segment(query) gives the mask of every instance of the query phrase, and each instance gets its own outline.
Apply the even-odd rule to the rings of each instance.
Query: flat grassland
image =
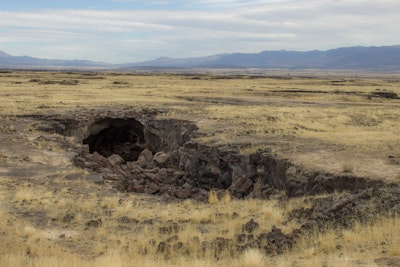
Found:
[[[304,236],[288,252],[271,257],[255,250],[234,254],[220,252],[215,258],[215,247],[200,245],[220,237],[235,240],[243,225],[252,218],[260,224],[255,235],[276,226],[286,233],[297,227],[299,222],[290,217],[291,211],[309,207],[311,196],[286,200],[232,200],[228,195],[219,199],[211,196],[209,203],[201,203],[190,200],[166,203],[157,197],[116,192],[111,189],[89,183],[83,178],[87,173],[73,165],[71,158],[75,141],[70,138],[38,131],[27,115],[66,114],[72,110],[109,109],[133,107],[161,110],[160,117],[195,121],[203,135],[198,141],[214,145],[231,145],[239,147],[243,155],[261,148],[269,148],[278,155],[305,167],[335,173],[343,173],[395,183],[400,180],[400,98],[400,75],[346,74],[323,73],[313,76],[296,73],[267,75],[199,74],[174,74],[4,71],[0,73],[0,219],[0,266],[259,266],[377,266],[376,259],[384,257],[394,260],[400,257],[399,219],[395,216],[383,216],[363,224],[357,224],[345,229],[332,227],[328,230]],[[170,238],[174,238],[174,247],[168,247]],[[181,251],[179,242],[186,244],[185,251]],[[167,255],[159,252],[163,249],[172,250]],[[166,247],[160,249],[160,242],[164,242]],[[339,199],[341,192],[332,196]]]

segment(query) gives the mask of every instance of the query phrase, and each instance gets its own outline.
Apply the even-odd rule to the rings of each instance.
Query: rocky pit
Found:
[[[121,191],[160,195],[167,198],[206,200],[210,190],[228,191],[236,198],[250,197],[267,199],[283,190],[289,198],[309,194],[330,193],[336,191],[348,191],[353,192],[372,187],[381,187],[385,183],[381,181],[357,177],[350,174],[334,174],[307,170],[275,155],[267,149],[248,155],[241,155],[236,147],[226,146],[210,146],[196,141],[196,137],[202,134],[194,122],[171,119],[155,119],[158,111],[142,110],[137,112],[113,112],[82,114],[61,119],[55,119],[52,128],[63,134],[75,137],[80,146],[75,162],[78,166],[93,171],[88,180],[101,184],[106,184]]]
[[[235,247],[232,240],[218,237],[209,246],[215,246],[216,254],[230,248],[233,253],[251,248],[260,248],[268,254],[282,253],[292,246],[298,237],[306,232],[325,229],[330,226],[350,227],[354,221],[370,221],[379,214],[400,213],[400,187],[395,184],[389,184],[382,181],[358,177],[347,174],[334,174],[313,170],[307,170],[273,154],[267,149],[248,155],[240,155],[236,147],[224,146],[211,146],[195,141],[202,134],[194,122],[171,119],[157,119],[155,111],[142,110],[125,112],[93,112],[62,117],[56,116],[45,118],[46,124],[41,130],[53,131],[69,136],[73,136],[78,144],[77,155],[74,160],[79,167],[86,169],[91,173],[87,178],[89,181],[115,188],[123,192],[143,193],[161,196],[164,200],[185,199],[189,198],[206,202],[210,189],[221,192],[228,191],[234,198],[259,198],[266,199],[279,196],[283,203],[285,198],[323,193],[344,192],[339,198],[329,194],[325,197],[311,198],[311,208],[295,210],[290,214],[293,218],[302,222],[301,227],[287,234],[283,234],[279,227],[258,236],[253,236],[253,230],[260,224],[252,219],[243,226],[242,233],[238,235]],[[172,245],[167,241],[159,243],[157,249],[167,256]]]

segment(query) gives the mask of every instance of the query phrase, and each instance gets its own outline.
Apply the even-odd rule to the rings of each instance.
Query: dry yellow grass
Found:
[[[308,203],[305,198],[292,199],[283,207],[275,201],[251,200],[231,200],[228,204],[221,201],[212,204],[194,202],[190,200],[183,202],[164,203],[148,197],[122,194],[115,196],[102,197],[102,189],[88,197],[81,196],[83,201],[68,201],[72,198],[76,200],[76,196],[62,193],[45,193],[46,188],[32,187],[34,194],[26,194],[27,185],[22,185],[22,189],[13,194],[2,186],[1,191],[0,227],[2,236],[0,259],[0,266],[76,266],[80,267],[93,266],[235,266],[249,267],[266,266],[322,266],[376,266],[374,260],[383,256],[399,257],[400,239],[398,232],[400,221],[399,217],[393,216],[379,218],[367,224],[357,224],[351,229],[334,229],[305,236],[297,243],[291,252],[273,257],[267,257],[257,250],[249,250],[236,257],[229,257],[218,260],[212,258],[208,253],[200,254],[201,248],[196,244],[189,248],[190,253],[185,256],[179,253],[174,254],[167,260],[156,252],[155,247],[149,244],[164,240],[171,235],[159,233],[159,228],[167,225],[171,222],[188,221],[176,234],[183,243],[197,236],[200,241],[209,240],[222,235],[228,238],[233,238],[235,233],[240,232],[241,225],[252,218],[261,223],[255,234],[267,231],[274,225],[282,228],[284,232],[289,232],[299,225],[285,223],[287,216],[293,208],[307,207]],[[128,224],[124,228],[117,220],[123,217],[144,221],[152,218],[153,224]],[[102,217],[102,226],[88,230],[84,225],[86,220]],[[61,222],[66,214],[75,214],[75,219],[69,223]],[[234,219],[222,214],[230,214],[238,211],[238,217]],[[28,218],[22,217],[25,212],[32,214]],[[141,253],[145,249],[147,254]],[[49,203],[43,206],[42,202]],[[204,220],[210,223],[203,224]]]
[[[255,233],[267,232],[274,224],[289,232],[296,224],[282,224],[283,218],[289,214],[279,208],[275,202],[256,200],[240,201],[231,199],[225,194],[221,200],[214,203],[200,203],[189,200],[182,202],[164,203],[156,198],[124,194],[108,195],[104,188],[95,193],[82,195],[63,192],[48,192],[46,187],[23,183],[15,194],[1,187],[2,205],[0,211],[2,218],[0,228],[3,234],[0,257],[0,266],[130,266],[139,264],[146,266],[213,266],[222,264],[232,266],[255,266],[264,258],[254,252],[245,253],[243,262],[239,255],[233,258],[227,257],[219,260],[213,259],[213,249],[204,251],[200,244],[204,241],[210,241],[220,236],[234,239],[236,233],[240,233],[242,225],[251,218],[262,223]],[[198,237],[199,243],[194,242],[185,256],[178,252],[172,253],[167,261],[157,251],[157,244],[175,234],[180,241],[188,243]],[[98,218],[102,218],[102,224],[95,228],[88,227],[86,221]],[[178,230],[168,230],[172,222],[181,222]],[[70,222],[65,219],[68,214],[74,215]],[[271,210],[267,218],[264,214],[266,208]],[[133,221],[121,221],[121,217]],[[232,217],[233,212],[237,212],[236,216]],[[166,229],[164,233],[161,229]]]
[[[286,221],[291,210],[311,205],[306,198],[291,199],[284,205],[276,200],[234,200],[227,195],[210,194],[209,204],[192,201],[165,203],[156,198],[118,193],[103,187],[87,183],[84,179],[68,180],[67,175],[88,175],[75,168],[57,140],[73,141],[55,134],[42,141],[43,133],[37,132],[31,122],[21,122],[20,115],[66,113],[72,109],[104,107],[122,107],[163,108],[166,112],[159,117],[170,117],[195,121],[203,132],[210,133],[200,140],[213,144],[238,144],[243,154],[267,147],[299,164],[334,172],[342,172],[351,169],[351,174],[382,179],[396,180],[400,173],[399,163],[389,161],[388,155],[397,161],[400,157],[400,108],[400,100],[369,97],[371,93],[384,90],[395,92],[400,95],[399,78],[395,76],[332,77],[327,74],[323,77],[281,79],[282,77],[217,79],[206,75],[194,80],[191,75],[143,75],[100,73],[0,72],[0,120],[0,132],[13,137],[6,140],[0,135],[0,266],[159,266],[366,266],[376,266],[375,259],[385,256],[400,257],[399,218],[382,217],[367,225],[357,225],[350,229],[337,229],[304,237],[290,253],[264,258],[259,251],[250,250],[243,254],[216,260],[209,249],[201,253],[202,248],[195,242],[188,246],[188,255],[173,253],[168,260],[158,253],[156,244],[175,234],[180,242],[188,242],[196,236],[200,243],[221,236],[234,239],[244,223],[252,218],[261,224],[254,234],[268,231],[275,225],[287,233],[299,226],[295,221]],[[49,172],[28,172],[36,166],[52,166]],[[85,223],[101,219],[101,227],[90,227]],[[30,149],[41,152],[27,158],[24,151]],[[182,228],[175,232],[172,222],[181,222]],[[67,85],[69,80],[78,80],[77,85]],[[11,148],[2,144],[14,144]],[[7,169],[12,163],[15,169]]]
[[[139,75],[124,73],[96,73],[13,72],[0,74],[0,97],[1,103],[0,114],[8,116],[4,119],[11,121],[15,119],[14,115],[37,113],[60,112],[73,108],[84,108],[120,106],[131,106],[149,108],[162,108],[169,111],[159,116],[171,117],[196,121],[202,130],[210,134],[201,141],[219,144],[226,143],[242,143],[241,152],[248,153],[267,146],[279,153],[301,164],[333,172],[342,172],[345,164],[352,167],[352,174],[396,180],[400,171],[399,167],[389,162],[388,156],[400,157],[400,139],[398,132],[400,125],[400,100],[371,97],[374,92],[393,92],[400,95],[399,78],[395,75],[383,75],[379,76],[351,74],[342,77],[323,73],[319,76],[304,78],[298,76],[263,78],[234,77],[229,79],[221,79],[217,76],[160,74],[156,75]],[[77,80],[77,85],[69,85],[64,81]]]

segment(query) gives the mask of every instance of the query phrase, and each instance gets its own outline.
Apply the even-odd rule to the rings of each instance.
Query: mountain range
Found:
[[[191,58],[176,58],[162,57],[154,60],[136,63],[116,64],[112,64],[82,60],[54,60],[34,58],[26,56],[12,56],[4,52],[0,51],[0,68],[39,68],[50,69],[54,68],[73,69],[118,69],[122,70],[145,69],[170,68],[248,68],[275,69],[292,69],[296,70],[307,69],[354,69],[383,71],[390,70],[400,70],[400,45],[395,46],[365,47],[362,46],[338,48],[325,51],[316,50],[304,52],[279,50],[280,51],[265,51],[258,53],[240,53],[222,54],[205,57]]]

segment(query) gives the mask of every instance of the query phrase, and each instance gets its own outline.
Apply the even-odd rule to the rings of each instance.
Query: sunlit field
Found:
[[[172,200],[168,201],[156,196],[119,192],[113,189],[86,181],[87,171],[76,167],[71,160],[75,140],[70,137],[41,132],[28,117],[35,115],[65,114],[79,110],[92,111],[137,108],[158,110],[158,117],[189,120],[196,123],[201,134],[197,141],[215,146],[226,145],[237,146],[243,155],[268,148],[275,154],[305,168],[374,179],[396,184],[400,181],[400,98],[400,76],[394,74],[322,73],[311,75],[300,73],[247,74],[239,75],[230,73],[188,74],[173,74],[3,71],[0,76],[0,266],[237,266],[251,267],[266,266],[398,266],[400,255],[399,217],[393,212],[351,224],[347,227],[337,227],[334,221],[327,223],[326,229],[302,234],[291,247],[273,254],[248,247],[238,250],[244,225],[253,219],[258,225],[250,234],[257,236],[277,228],[288,235],[303,223],[292,214],[310,208],[316,199],[328,197],[339,200],[346,193],[338,191],[331,195],[305,196],[287,199],[283,191],[270,199],[234,199],[228,193],[210,194],[207,202]]]

